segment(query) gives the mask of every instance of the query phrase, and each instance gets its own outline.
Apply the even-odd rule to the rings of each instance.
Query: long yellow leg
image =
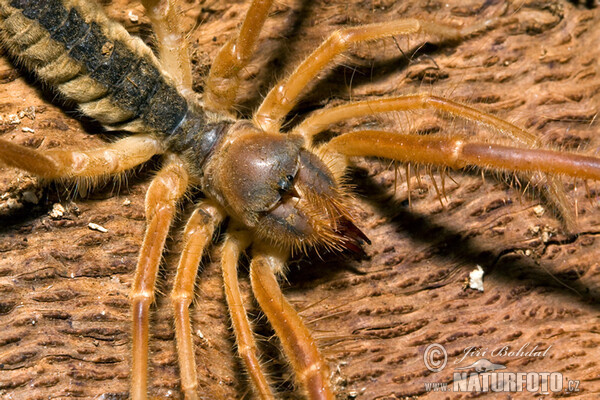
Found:
[[[155,284],[164,245],[173,217],[177,202],[184,194],[188,185],[188,176],[184,163],[176,156],[171,154],[166,157],[165,164],[151,183],[146,196],[145,207],[147,226],[137,265],[131,294],[133,322],[133,356],[131,398],[135,400],[146,399],[148,363],[148,346],[149,308],[154,299]]]
[[[185,244],[181,255],[173,288],[171,294],[171,300],[174,311],[176,336],[182,390],[187,400],[193,400],[198,398],[198,383],[194,353],[189,308],[194,298],[194,287],[199,264],[206,245],[210,242],[216,226],[223,220],[224,214],[220,209],[209,201],[205,201],[198,206],[189,219],[186,225],[183,239]]]
[[[314,136],[334,124],[348,119],[381,113],[396,111],[410,111],[420,109],[432,109],[450,114],[454,116],[484,124],[502,133],[519,143],[527,145],[537,145],[537,138],[531,133],[511,123],[467,105],[448,99],[426,93],[415,94],[347,103],[343,105],[320,110],[313,113],[294,129],[293,133],[303,135],[310,144]]]
[[[181,18],[177,9],[177,0],[141,0],[142,3],[146,10],[146,15],[150,18],[154,32],[157,38],[158,44],[159,56],[162,66],[171,76],[174,79],[178,89],[184,96],[192,93],[192,75],[191,64],[187,42],[181,28]]]
[[[206,83],[204,101],[207,108],[213,111],[221,111],[230,112],[233,105],[238,91],[240,81],[239,73],[248,63],[257,43],[259,36],[272,4],[273,0],[253,0],[237,36],[231,39],[222,47],[214,60]]]
[[[402,19],[394,21],[342,29],[334,32],[311,54],[307,57],[289,77],[281,81],[272,88],[260,106],[254,117],[255,125],[268,132],[278,132],[283,119],[294,106],[309,83],[316,78],[318,74],[331,64],[337,56],[346,51],[354,44],[399,35],[412,35],[420,33],[431,34],[441,39],[450,39],[454,40],[462,38],[489,25],[491,20],[474,26],[459,28],[435,22],[424,21],[415,19]]]
[[[283,268],[284,261],[278,256],[261,253],[253,258],[250,269],[252,289],[259,304],[280,340],[285,353],[293,368],[297,380],[306,392],[309,399],[314,400],[333,400],[335,397],[329,379],[329,370],[308,330],[300,317],[284,296],[275,277],[275,272]]]
[[[431,109],[443,112],[485,125],[519,143],[531,148],[540,148],[539,138],[517,126],[499,118],[466,105],[441,97],[425,93],[417,94],[348,103],[344,105],[321,110],[314,113],[294,129],[293,133],[303,135],[309,144],[315,135],[335,123],[351,118],[393,111],[407,111],[419,109]],[[547,176],[548,185],[544,187],[559,212],[564,218],[568,229],[573,231],[575,218],[562,185],[557,177],[551,175]]]
[[[383,157],[405,162],[412,162],[457,168],[462,168],[469,165],[503,170],[531,172],[545,172],[555,174],[562,174],[578,178],[600,180],[600,158],[550,150],[522,148],[486,143],[474,143],[458,136],[437,137],[418,135],[404,135],[392,132],[366,130],[343,134],[331,140],[326,146],[326,150],[340,153],[349,156],[370,156]]]
[[[271,389],[265,376],[261,369],[260,363],[258,358],[256,345],[244,305],[239,286],[237,274],[237,263],[241,253],[249,244],[250,240],[249,235],[238,231],[234,231],[229,233],[223,247],[222,264],[225,292],[233,327],[235,334],[239,354],[243,361],[256,393],[260,399],[266,400],[274,399]]]
[[[92,177],[115,174],[128,170],[148,160],[153,156],[163,152],[161,143],[156,139],[148,135],[141,134],[128,137],[99,148],[85,151],[65,150],[59,150],[55,149],[43,151],[35,150],[0,139],[0,163],[21,169],[47,179],[86,177]]]

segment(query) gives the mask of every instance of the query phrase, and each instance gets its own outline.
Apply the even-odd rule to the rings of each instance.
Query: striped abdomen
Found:
[[[0,34],[3,45],[13,57],[35,72],[39,79],[78,104],[82,112],[113,129],[123,129],[133,131],[153,131],[168,135],[174,132],[181,124],[188,112],[188,103],[178,92],[170,78],[162,73],[158,61],[149,48],[139,39],[130,36],[120,24],[110,20],[94,2],[82,0],[0,0]]]

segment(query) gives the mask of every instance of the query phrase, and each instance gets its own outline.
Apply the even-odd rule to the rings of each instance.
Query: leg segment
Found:
[[[413,35],[419,33],[430,34],[444,40],[454,40],[462,38],[489,25],[492,20],[466,28],[459,28],[432,22],[410,19],[403,19],[395,21],[342,29],[331,34],[312,54],[308,56],[292,74],[272,88],[255,114],[254,119],[256,126],[268,132],[278,132],[285,115],[292,109],[297,102],[300,95],[307,85],[339,55],[349,49],[351,45],[397,35]]]
[[[238,348],[238,352],[244,363],[251,380],[256,393],[261,400],[274,399],[274,397],[267,380],[261,369],[259,360],[257,356],[257,350],[252,331],[243,302],[239,288],[239,284],[237,276],[237,263],[241,253],[249,244],[250,240],[249,235],[238,232],[230,232],[223,246],[222,264],[225,292]]]
[[[391,132],[369,130],[352,132],[341,135],[331,140],[326,146],[326,151],[332,151],[349,156],[370,156],[383,157],[405,162],[412,162],[457,168],[462,168],[469,165],[504,170],[531,172],[543,172],[568,175],[576,178],[600,180],[600,158],[585,156],[578,154],[539,149],[520,148],[486,143],[468,143],[461,137],[436,137],[416,135],[402,135]]]
[[[0,139],[0,162],[12,167],[20,168],[43,178],[49,179],[79,177],[94,177],[119,173],[132,168],[148,160],[153,156],[163,152],[160,142],[149,135],[134,135],[97,149],[83,151],[57,150],[53,149],[41,152]]]
[[[207,201],[199,205],[187,222],[184,233],[184,246],[178,267],[174,285],[171,294],[171,300],[174,310],[177,346],[182,390],[187,400],[197,399],[197,386],[198,386],[189,312],[189,307],[193,300],[195,281],[200,260],[207,243],[211,240],[215,228],[224,218],[223,212],[216,206]]]
[[[163,67],[171,76],[175,81],[177,87],[184,96],[192,93],[192,76],[191,63],[187,43],[184,36],[181,31],[181,21],[176,8],[176,0],[141,0],[142,3],[146,10],[146,14],[150,19],[152,24],[153,30],[157,37],[160,60]]]
[[[533,134],[499,118],[466,105],[441,97],[425,93],[347,103],[343,105],[316,111],[295,128],[293,133],[303,135],[310,144],[314,136],[334,124],[348,119],[381,113],[399,111],[411,111],[421,109],[432,109],[443,112],[462,118],[486,125],[506,135],[519,143],[530,146],[538,144],[538,140]]]
[[[131,294],[133,321],[133,358],[131,399],[136,400],[146,399],[148,359],[148,340],[149,308],[154,299],[155,283],[164,245],[175,210],[177,201],[183,196],[188,185],[188,177],[184,163],[176,156],[171,154],[166,157],[164,166],[151,183],[146,196],[145,208],[147,224],[146,231],[138,260]]]
[[[235,100],[240,82],[239,73],[248,63],[256,45],[260,33],[272,4],[273,0],[253,0],[238,34],[237,38],[230,39],[220,50],[213,62],[205,87],[205,106],[211,111],[230,111]]]
[[[280,257],[263,254],[259,254],[252,260],[250,269],[252,288],[255,296],[261,308],[266,315],[280,340],[285,353],[293,368],[298,381],[306,392],[308,398],[312,400],[323,399],[333,400],[335,397],[329,381],[329,373],[327,365],[321,356],[308,330],[300,317],[283,295],[275,277],[274,271],[282,270],[284,262]]]
[[[349,103],[345,105],[325,109],[314,113],[294,129],[293,133],[303,135],[310,144],[314,136],[331,125],[346,119],[379,113],[395,111],[409,111],[419,109],[433,109],[451,114],[455,116],[483,124],[509,137],[516,142],[531,148],[540,147],[539,139],[531,133],[520,128],[515,125],[489,114],[468,106],[445,98],[424,93],[418,94]],[[547,176],[548,185],[544,187],[553,203],[558,209],[559,214],[563,217],[568,230],[574,231],[575,219],[562,185],[556,177]]]

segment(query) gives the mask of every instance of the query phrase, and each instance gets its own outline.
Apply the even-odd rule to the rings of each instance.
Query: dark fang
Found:
[[[363,243],[371,244],[370,240],[351,220],[344,217],[341,217],[338,221],[338,226],[336,231],[342,238],[342,244],[344,248],[360,258],[367,256],[362,247]]]

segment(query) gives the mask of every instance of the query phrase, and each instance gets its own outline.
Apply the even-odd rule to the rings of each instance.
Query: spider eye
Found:
[[[286,176],[280,179],[277,183],[277,187],[280,194],[281,195],[285,194],[289,192],[293,189],[293,184],[294,176],[292,175],[286,175]]]

